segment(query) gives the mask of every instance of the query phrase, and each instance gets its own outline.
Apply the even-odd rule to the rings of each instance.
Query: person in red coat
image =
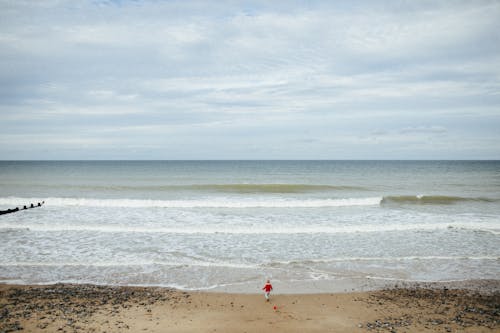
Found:
[[[272,284],[271,286],[270,280],[267,280],[267,282],[263,288],[261,289],[265,291],[265,295],[266,301],[269,301],[270,293],[273,289]]]

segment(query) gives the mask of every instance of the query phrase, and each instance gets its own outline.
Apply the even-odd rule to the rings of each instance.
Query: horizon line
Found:
[[[266,162],[264,161],[277,162],[281,161],[285,162],[290,161],[290,162],[297,161],[329,161],[333,162],[336,161],[340,162],[345,161],[385,161],[389,162],[391,161],[395,162],[402,161],[416,162],[449,161],[449,162],[456,161],[500,161],[500,159],[20,159],[6,160],[0,159],[0,162],[231,162],[242,161],[253,162],[251,161],[260,162]]]

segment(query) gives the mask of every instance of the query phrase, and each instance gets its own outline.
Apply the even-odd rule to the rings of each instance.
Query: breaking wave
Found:
[[[46,206],[62,207],[75,206],[83,207],[136,208],[256,208],[322,208],[335,207],[393,205],[447,205],[470,202],[489,203],[500,203],[500,199],[478,197],[468,197],[431,195],[404,195],[398,196],[347,198],[324,199],[307,198],[303,199],[295,198],[281,198],[229,197],[211,197],[196,199],[159,200],[145,199],[121,199],[75,198],[55,197],[39,198],[0,197],[0,205],[10,208],[20,207],[33,203],[44,201]]]
[[[106,225],[86,224],[64,224],[60,223],[46,224],[25,223],[21,224],[17,223],[4,223],[0,224],[0,230],[12,230],[40,232],[86,232],[109,233],[134,233],[192,235],[198,234],[259,235],[271,234],[278,235],[309,234],[339,234],[370,233],[420,231],[427,231],[448,230],[486,232],[497,235],[500,233],[498,226],[487,223],[453,223],[449,224],[443,223],[415,224],[401,225],[402,224],[370,225],[365,224],[349,226],[277,226],[270,228],[267,226],[233,226],[223,227],[216,225],[169,227],[147,226],[134,226],[119,224]]]
[[[386,262],[384,261],[392,262],[415,261],[463,261],[468,260],[473,261],[500,261],[500,257],[496,256],[403,256],[399,257],[342,257],[323,259],[309,259],[285,261],[274,261],[261,265],[264,267],[278,268],[292,266],[309,266],[319,264],[328,264],[340,262]]]
[[[49,198],[43,199],[46,206],[86,206],[90,207],[135,208],[308,208],[331,207],[364,206],[379,205],[382,199],[381,197],[370,197],[368,198],[323,199],[236,199],[221,198],[185,200],[153,200],[131,199],[106,199],[84,198]],[[9,197],[5,198],[0,198],[0,205],[9,205],[13,206],[42,201],[40,198],[24,198]]]
[[[243,269],[266,268],[280,268],[294,266],[303,266],[308,267],[316,265],[349,262],[393,262],[418,261],[500,261],[500,257],[496,256],[404,256],[400,257],[344,257],[321,259],[311,259],[284,261],[274,261],[263,263],[248,264],[231,262],[202,260],[189,262],[172,260],[166,261],[160,261],[156,260],[150,261],[63,261],[48,261],[44,262],[34,261],[4,261],[0,262],[0,266],[9,267],[7,266],[15,267],[46,266],[50,267],[73,266],[113,267],[152,266],[183,267],[191,266],[194,267],[222,267]]]
[[[425,195],[410,195],[406,196],[387,196],[382,199],[381,204],[434,204],[443,205],[454,204],[462,202],[483,202],[487,203],[500,202],[500,199],[496,199],[480,197],[473,198],[469,197],[448,196],[434,195],[427,196]]]

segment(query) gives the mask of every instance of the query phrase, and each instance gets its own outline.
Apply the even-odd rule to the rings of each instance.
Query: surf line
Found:
[[[42,201],[41,204],[39,201],[35,206],[32,202],[28,208],[25,204],[22,209],[19,209],[19,207],[13,208],[15,209],[0,210],[0,215],[2,215],[16,212],[33,208],[40,207],[46,202]]]

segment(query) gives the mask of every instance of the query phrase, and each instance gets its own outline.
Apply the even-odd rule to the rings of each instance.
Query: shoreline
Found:
[[[458,283],[414,283],[387,289],[338,293],[326,293],[292,294],[272,293],[270,302],[266,302],[262,294],[186,291],[160,287],[104,286],[84,284],[20,285],[0,284],[0,332],[162,332],[374,332],[491,332],[500,330],[500,280],[471,280]]]
[[[419,281],[391,279],[371,278],[344,278],[346,279],[330,280],[302,281],[287,281],[283,283],[275,278],[272,282],[282,295],[323,294],[336,294],[358,292],[369,292],[387,289],[412,288],[443,289],[441,288],[467,290],[484,294],[488,294],[494,291],[500,291],[500,280],[484,279],[457,280],[447,281]],[[259,294],[261,286],[251,283],[244,283],[217,287],[209,289],[193,290],[185,290],[191,292],[205,292],[247,294]]]
[[[388,289],[409,289],[413,288],[442,289],[441,288],[466,290],[483,294],[490,294],[496,291],[500,291],[500,279],[496,280],[492,279],[476,279],[441,281],[425,281],[371,278],[347,278],[338,280],[292,281],[283,282],[277,279],[272,279],[272,283],[281,295],[339,294],[345,293],[370,292]],[[206,288],[184,288],[176,286],[163,285],[127,284],[102,284],[87,282],[55,282],[27,283],[17,280],[4,280],[0,282],[0,286],[29,287],[40,287],[58,285],[83,286],[90,285],[98,287],[149,288],[153,288],[176,290],[180,292],[199,293],[220,293],[248,295],[261,294],[261,285],[254,282],[237,283]]]

